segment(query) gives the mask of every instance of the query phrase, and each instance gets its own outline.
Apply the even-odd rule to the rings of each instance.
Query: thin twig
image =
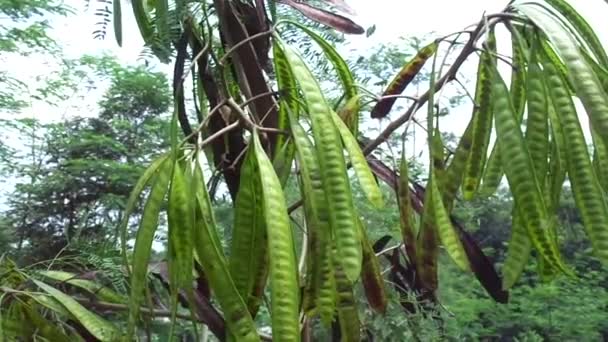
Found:
[[[203,148],[214,140],[228,132],[238,127],[240,123],[239,121],[236,121],[224,127],[208,137],[200,144],[200,148]]]
[[[245,39],[234,45],[228,50],[225,53],[219,61],[219,64],[223,66],[225,63],[225,61],[229,56],[231,54],[237,49],[245,44],[246,44],[255,39],[269,35],[273,33],[274,29],[272,28],[270,29],[253,35],[248,37]]]
[[[207,42],[205,45],[197,55],[192,59],[191,64],[190,66],[182,76],[181,82],[183,83],[190,73],[195,67],[197,64],[198,58],[199,60],[202,56],[202,55],[209,51],[211,45]]]
[[[280,92],[276,91],[268,91],[270,92],[266,92],[255,95],[248,99],[244,102],[240,104],[240,107],[243,108],[252,102],[264,97],[269,96],[279,95]]]

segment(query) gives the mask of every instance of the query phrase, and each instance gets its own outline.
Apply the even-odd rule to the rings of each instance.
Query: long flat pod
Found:
[[[254,132],[249,153],[253,153],[259,169],[259,176],[261,181],[264,209],[264,214],[267,230],[270,270],[272,325],[273,338],[279,341],[300,341],[299,316],[299,289],[295,251],[289,217],[283,192],[278,178],[270,161],[264,151],[256,132]]]
[[[513,60],[514,64],[512,68],[511,75],[510,93],[518,121],[522,120],[524,112],[526,100],[526,71],[525,67],[526,61],[526,46],[522,34],[521,29],[512,25],[508,27],[511,33],[511,41]],[[485,167],[480,188],[478,192],[481,197],[486,197],[495,193],[500,185],[504,175],[498,143],[494,143]]]
[[[331,229],[326,197],[323,186],[320,167],[312,143],[302,126],[295,120],[291,120],[291,130],[296,148],[300,172],[301,186],[308,231],[309,253],[310,266],[305,287],[304,310],[316,310],[320,315],[323,323],[329,325],[333,319],[335,304],[335,286],[331,237]]]
[[[463,247],[459,236],[453,227],[448,213],[443,202],[442,197],[436,182],[437,178],[436,174],[433,174],[433,179],[430,183],[431,189],[430,193],[432,202],[432,206],[434,218],[433,220],[436,225],[440,241],[453,261],[463,270],[467,271],[471,270],[467,255]]]
[[[258,176],[259,172],[254,154],[248,154],[243,163],[241,169],[240,185],[235,202],[235,209],[229,265],[230,271],[236,287],[243,298],[251,309],[255,309],[257,305],[251,301],[256,301],[255,297],[251,297],[258,270],[265,268],[266,240],[266,230],[263,215],[263,199],[260,191],[261,185]],[[256,311],[249,310],[252,314]]]
[[[604,50],[601,42],[591,27],[583,17],[567,2],[563,0],[545,0],[562,14],[581,36],[586,44],[587,43],[592,51],[601,64],[608,65],[608,57]]]
[[[330,216],[330,221],[337,245],[339,260],[343,265],[345,273],[352,283],[357,280],[360,274],[362,255],[361,246],[357,232],[356,218],[350,185],[347,173],[342,143],[337,129],[331,117],[331,110],[317,82],[299,54],[281,42],[280,37],[275,37],[275,42],[282,46],[291,68],[298,81],[308,107],[317,154],[321,168],[324,188],[325,188]]]
[[[438,41],[434,41],[421,49],[411,60],[407,62],[391,81],[382,95],[384,97],[393,96],[379,101],[374,107],[371,112],[371,118],[383,118],[389,113],[397,98],[393,95],[400,95],[420,71],[428,59],[437,51],[438,45]]]
[[[410,196],[409,179],[409,168],[404,150],[402,154],[402,157],[400,165],[400,173],[397,192],[397,199],[399,207],[401,235],[405,248],[408,260],[411,266],[415,267],[417,258],[416,255],[416,235],[414,229],[414,210],[413,210]]]
[[[549,221],[546,204],[534,170],[528,148],[515,116],[513,107],[508,90],[500,74],[496,72],[493,84],[495,124],[497,135],[497,140],[500,146],[510,146],[501,150],[502,164],[515,200],[521,207],[522,219],[536,248],[545,258],[550,265],[570,274],[570,272],[563,262],[557,247],[550,238],[548,226],[551,222]]]
[[[139,197],[144,189],[158,173],[160,168],[170,155],[165,153],[153,161],[147,169],[142,174],[133,188],[130,194],[123,214],[123,218],[118,228],[120,234],[122,255],[126,265],[127,273],[131,272],[128,265],[126,253],[127,243],[128,223],[131,216],[136,207]]]
[[[194,247],[209,283],[224,314],[229,332],[236,340],[252,342],[260,340],[254,323],[245,303],[238,291],[230,274],[228,264],[217,236],[217,229],[205,183],[204,177],[197,158],[197,162],[195,166],[192,185],[195,190],[196,202],[194,206],[195,214],[195,225],[193,233]]]
[[[503,277],[502,284],[502,288],[506,290],[510,289],[519,279],[531,255],[532,245],[528,232],[525,225],[522,220],[522,216],[519,212],[517,202],[515,202],[512,211],[511,236],[508,245],[507,255],[502,267],[502,273]]]
[[[337,127],[343,143],[349,155],[351,163],[359,181],[361,188],[368,199],[376,208],[380,208],[384,206],[383,197],[377,182],[357,141],[346,125],[338,115],[332,110],[331,112],[331,116],[336,126]]]
[[[456,150],[445,172],[444,183],[442,189],[442,197],[448,213],[452,211],[454,200],[463,180],[465,167],[471,150],[473,124],[474,120],[471,119],[457,146]]]
[[[358,113],[358,93],[354,78],[346,62],[331,44],[316,33],[302,24],[291,20],[286,20],[284,21],[299,28],[304,32],[321,47],[327,58],[332,63],[343,86],[346,99],[346,102],[351,104],[351,109],[349,118],[345,122],[353,134],[357,134],[359,118]]]
[[[177,286],[189,292],[192,287],[193,253],[192,237],[193,223],[193,211],[191,207],[190,194],[190,189],[186,182],[184,172],[179,162],[176,162],[173,169],[173,175],[170,187],[168,202],[168,238],[172,248],[170,257],[175,261],[169,263],[169,270],[177,281]]]
[[[530,18],[547,36],[564,62],[568,71],[568,79],[571,81],[576,94],[580,99],[594,128],[599,132],[608,132],[608,97],[592,67],[586,62],[584,57],[580,50],[580,46],[569,31],[559,23],[551,16],[537,6],[528,4],[520,4],[515,7]],[[602,134],[603,142],[608,145],[608,134]]]
[[[433,210],[432,191],[424,195],[424,205],[422,214],[420,220],[420,225],[416,247],[416,269],[418,272],[418,280],[426,292],[426,295],[433,295],[438,286],[438,271],[439,239],[433,216],[434,208]],[[434,176],[430,181],[434,181]],[[432,185],[427,183],[427,187]]]
[[[353,288],[348,278],[343,270],[341,263],[337,262],[337,250],[333,247],[334,259],[335,264],[334,264],[336,284],[337,294],[337,303],[338,321],[340,325],[341,341],[344,342],[356,342],[361,341],[360,329],[361,325],[357,309],[356,302],[353,292]]]
[[[359,220],[359,229],[361,236],[363,252],[363,256],[362,273],[361,277],[365,295],[371,308],[379,313],[384,313],[387,307],[388,301],[382,275],[380,263],[368,238],[362,222]]]
[[[273,49],[275,72],[276,72],[277,86],[281,93],[279,100],[278,122],[277,129],[286,130],[290,127],[289,118],[289,110],[297,118],[299,111],[297,84],[282,49],[278,48]],[[291,168],[295,152],[295,147],[292,140],[288,139],[288,135],[279,134],[277,136],[275,154],[273,157],[273,163],[283,185],[285,184],[291,171]]]
[[[135,241],[133,256],[131,279],[131,288],[129,308],[129,316],[127,332],[127,338],[131,338],[134,332],[136,321],[138,317],[140,304],[143,298],[146,281],[146,275],[150,258],[152,243],[158,224],[159,215],[163,201],[167,192],[174,164],[171,159],[165,159],[160,167],[159,172],[155,179],[146,203],[144,209]]]
[[[546,76],[547,88],[549,92],[560,123],[565,140],[566,157],[569,179],[572,185],[575,201],[583,219],[584,226],[590,239],[596,255],[603,263],[608,263],[608,210],[601,186],[595,173],[591,162],[583,132],[573,103],[567,92],[566,84],[556,68],[551,62],[545,60],[543,64]]]
[[[548,167],[549,137],[547,93],[545,87],[541,68],[538,63],[536,51],[532,48],[528,70],[527,85],[526,89],[527,93],[528,112],[525,137],[539,184],[543,185],[544,193],[548,194],[550,189],[544,186]],[[511,236],[508,247],[507,256],[503,268],[503,288],[507,289],[513,286],[523,271],[531,253],[531,241],[521,219],[520,208],[514,203]]]
[[[496,42],[493,28],[489,33],[484,51],[481,54],[478,68],[475,98],[475,102],[472,116],[474,121],[473,128],[471,150],[465,168],[465,174],[462,188],[463,192],[463,198],[470,201],[474,196],[479,186],[487,157],[487,150],[492,129],[492,118],[493,114],[492,99],[492,81],[496,68]]]

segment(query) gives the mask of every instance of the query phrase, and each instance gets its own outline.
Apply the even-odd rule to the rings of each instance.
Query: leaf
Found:
[[[351,20],[343,16],[314,7],[305,3],[292,0],[277,0],[277,2],[285,4],[297,10],[308,18],[312,20],[331,27],[341,32],[348,34],[362,34],[366,31],[360,26]]]
[[[61,282],[64,282],[83,289],[95,295],[101,300],[113,303],[124,303],[128,300],[124,296],[102,285],[96,283],[90,280],[82,279],[78,278],[78,275],[73,273],[63,271],[51,270],[47,270],[38,272],[45,277]]]
[[[148,0],[134,0],[130,3],[133,10],[134,16],[140,32],[143,39],[146,44],[151,44],[154,34],[154,30],[144,4]]]
[[[70,296],[40,281],[32,279],[35,284],[49,294],[60,303],[95,337],[102,341],[114,341],[118,336],[118,332],[114,326],[94,313],[88,310]]]

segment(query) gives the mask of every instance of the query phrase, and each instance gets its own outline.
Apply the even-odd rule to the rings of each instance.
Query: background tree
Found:
[[[15,253],[26,263],[51,259],[69,244],[73,244],[76,250],[83,240],[91,248],[93,242],[103,245],[116,245],[117,239],[115,228],[122,218],[128,195],[147,164],[167,146],[168,129],[166,116],[171,102],[167,79],[163,74],[151,72],[142,67],[123,67],[108,58],[95,62],[88,57],[83,59],[83,63],[102,69],[111,84],[99,103],[100,114],[95,117],[74,115],[69,119],[57,123],[41,124],[32,120],[23,121],[16,128],[29,130],[33,133],[25,139],[31,141],[20,164],[13,164],[13,176],[21,180],[16,184],[14,192],[8,196],[5,223],[18,234]]]

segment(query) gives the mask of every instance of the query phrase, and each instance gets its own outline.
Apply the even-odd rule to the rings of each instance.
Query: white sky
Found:
[[[421,36],[432,32],[436,32],[431,38],[461,30],[467,26],[478,22],[484,12],[490,13],[499,12],[507,5],[508,0],[433,0],[417,1],[395,0],[346,0],[358,14],[352,18],[358,23],[365,27],[376,25],[376,33],[367,39],[365,35],[355,36],[347,36],[347,47],[341,51],[355,50],[365,51],[382,43],[389,43],[401,36]],[[52,35],[64,49],[67,58],[77,58],[84,54],[100,54],[108,51],[126,64],[136,63],[142,50],[142,41],[135,23],[129,1],[122,0],[123,24],[123,47],[117,47],[110,22],[105,40],[94,40],[92,33],[98,20],[93,11],[96,1],[90,0],[91,8],[85,12],[85,2],[81,0],[66,0],[66,3],[76,10],[78,14],[55,20],[50,24],[54,27]],[[608,5],[602,0],[569,0],[589,22],[604,43],[608,43],[608,28],[605,21],[608,10]],[[9,67],[22,73],[23,77],[33,77],[46,74],[52,66],[47,65],[41,58],[31,57],[27,59],[16,57],[7,59]],[[61,104],[56,108],[35,101],[29,110],[24,111],[24,115],[33,116],[43,120],[58,119],[69,113],[68,104]],[[471,104],[467,103],[441,122],[441,128],[459,134],[464,130],[471,112]],[[464,65],[462,72],[466,75],[473,76],[476,68],[476,61],[472,59]],[[499,34],[498,39],[499,50],[505,48],[510,51],[510,39],[501,39]],[[388,122],[378,122],[374,120],[368,124],[372,127],[384,127]],[[424,131],[417,129],[416,140],[425,141]],[[410,155],[424,151],[424,146],[418,142],[415,150]],[[468,80],[469,91],[473,91],[474,80]],[[172,65],[163,65],[162,70],[171,71]],[[97,102],[96,96],[90,96],[89,102]],[[419,112],[419,118],[425,118],[424,112]],[[81,114],[86,111],[75,112]],[[585,116],[581,110],[581,116]]]

